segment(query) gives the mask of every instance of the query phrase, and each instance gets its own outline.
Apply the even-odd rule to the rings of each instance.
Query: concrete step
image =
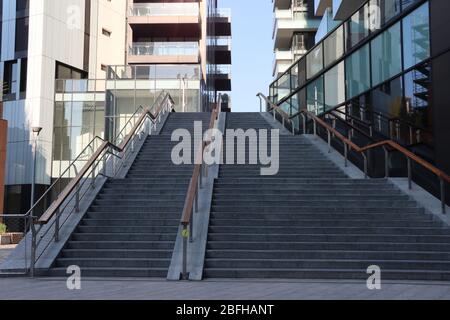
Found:
[[[167,259],[171,259],[172,255],[171,250],[150,250],[140,249],[142,250],[134,249],[64,249],[62,253],[61,257],[66,258],[128,258],[132,258]]]
[[[367,234],[406,235],[446,235],[450,236],[450,229],[435,227],[403,227],[357,226],[353,227],[349,226],[339,227],[329,227],[325,226],[321,227],[311,226],[312,227],[302,226],[274,226],[270,225],[260,226],[214,226],[214,225],[209,228],[211,234],[217,233],[224,234],[228,233],[233,234],[245,235],[246,234],[272,237],[307,234],[354,234],[363,235]]]
[[[84,225],[79,225],[77,228],[77,232],[82,233],[108,233],[112,234],[117,233],[134,233],[132,234],[146,233],[155,234],[153,233],[171,234],[175,235],[178,231],[178,226],[139,226],[127,225],[117,226],[103,225],[105,226],[97,225],[93,226],[89,225],[90,226]]]
[[[55,265],[56,268],[62,267],[66,268],[73,265],[76,265],[83,269],[86,268],[102,268],[114,266],[114,268],[165,268],[168,270],[170,263],[171,259],[142,258],[80,258],[58,258]]]
[[[171,227],[176,226],[178,227],[181,219],[131,219],[127,215],[126,219],[115,219],[112,217],[109,219],[97,219],[87,218],[82,220],[81,225],[84,226],[121,226],[125,225],[134,227],[137,226],[155,226],[153,227],[162,226],[169,226]]]
[[[143,240],[141,241],[135,241],[129,240],[119,236],[110,239],[116,239],[116,241],[111,240],[107,241],[95,240],[89,241],[89,239],[81,240],[75,237],[77,241],[72,241],[68,243],[66,249],[83,250],[129,250],[166,250],[171,253],[175,244],[175,239],[171,234],[170,237],[163,237],[161,236],[157,237],[153,236],[143,237],[143,236],[138,238]],[[149,238],[153,238],[153,241],[143,241]],[[171,238],[171,241],[165,240],[163,238]]]
[[[339,259],[362,260],[366,259],[373,260],[381,260],[386,259],[394,261],[401,260],[421,260],[432,261],[430,260],[450,261],[450,252],[400,251],[387,251],[389,250],[370,251],[366,249],[350,251],[341,250],[209,250],[206,259],[265,259],[263,260],[284,259],[286,260],[291,259],[295,260],[312,259]]]
[[[230,279],[234,278],[285,279],[316,279],[327,280],[352,279],[367,280],[368,276],[367,269],[304,269],[300,270],[284,269],[233,269],[219,268],[211,269],[207,268],[204,272],[204,278],[226,278]],[[436,271],[428,270],[391,270],[383,269],[383,279],[388,280],[416,280],[439,281],[446,281],[450,280],[450,272],[446,270],[440,270]]]
[[[117,267],[101,268],[86,267],[82,269],[82,277],[94,277],[98,278],[113,277],[126,278],[131,277],[154,278],[159,278],[166,279],[168,270],[167,268],[115,268]],[[48,271],[47,275],[53,277],[67,277],[67,268],[53,268]]]

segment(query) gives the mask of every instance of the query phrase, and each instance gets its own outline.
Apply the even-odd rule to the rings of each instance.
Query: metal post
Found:
[[[294,122],[291,118],[291,120],[292,134],[295,135],[295,129]]]
[[[29,217],[30,221],[31,237],[32,237],[31,242],[31,250],[30,269],[30,276],[34,278],[35,272],[35,268],[36,252],[37,240],[36,229],[34,223],[34,219],[32,214],[31,213]]]
[[[305,115],[304,115],[302,115],[303,121],[303,130],[305,135],[307,133],[306,122],[307,124],[306,117]]]
[[[194,242],[193,238],[195,237],[193,237],[194,227],[194,216],[195,212],[192,212],[191,220],[189,226],[189,242],[192,243]],[[198,201],[197,199],[196,201]],[[197,209],[198,211],[198,208]]]
[[[77,187],[76,195],[75,202],[76,202],[75,205],[75,210],[78,214],[80,212],[80,208],[79,203],[80,205],[80,185],[78,182]]]
[[[276,119],[276,112],[274,108],[273,110],[273,117],[275,121]]]
[[[408,185],[410,191],[412,188],[412,171],[411,160],[408,156],[407,161],[408,178]]]
[[[364,153],[362,154],[364,158],[364,175],[366,176],[364,176],[366,180],[368,177],[368,159],[366,154]]]
[[[95,165],[92,169],[91,178],[92,179],[91,184],[92,189],[95,189]]]
[[[183,225],[183,235],[182,233],[183,239],[182,259],[182,280],[187,280],[189,279],[189,275],[187,271],[187,254],[188,236],[187,238],[188,229],[187,225]]]
[[[60,220],[60,208],[58,208],[57,212],[56,210],[55,223],[55,242],[59,242],[59,236]]]
[[[445,214],[446,214],[446,206],[445,183],[444,179],[441,176],[440,178],[440,191],[441,195],[442,213]]]
[[[313,121],[314,123],[314,134],[316,137],[317,133],[317,126],[315,118]]]
[[[344,153],[345,163],[345,167],[348,167],[348,147],[347,143],[344,143]]]
[[[389,152],[386,147],[383,147],[385,154],[385,177],[388,178],[389,178],[390,174],[389,165]]]
[[[285,119],[286,118],[282,117],[282,126],[285,127]]]
[[[328,146],[329,148],[328,153],[331,153],[331,133],[327,128],[328,140]]]

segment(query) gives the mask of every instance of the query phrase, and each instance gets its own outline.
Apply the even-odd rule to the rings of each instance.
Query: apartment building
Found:
[[[8,122],[7,160],[5,182],[5,210],[9,213],[25,213],[29,208],[32,181],[36,182],[36,198],[67,168],[95,136],[111,138],[139,107],[151,105],[161,90],[170,91],[180,111],[198,111],[206,109],[216,98],[218,92],[231,90],[230,68],[231,60],[231,20],[229,11],[217,9],[217,0],[184,1],[70,0],[0,0],[1,16],[1,52],[0,73],[3,77],[4,89],[4,117]],[[32,127],[41,127],[42,131],[37,138],[36,169],[34,175],[32,168],[34,156]],[[75,173],[68,172],[67,179]]]
[[[450,120],[448,86],[448,72],[450,65],[450,41],[444,30],[447,23],[446,13],[450,8],[450,2],[443,0],[402,0],[328,1],[318,0],[315,5],[317,15],[324,14],[327,10],[339,21],[333,29],[321,36],[319,41],[298,61],[272,83],[270,88],[272,100],[292,115],[303,109],[323,116],[335,110],[341,113],[343,118],[357,124],[371,136],[395,141],[446,172],[450,172],[449,153],[450,133],[448,124]],[[415,181],[437,195],[443,187],[437,178],[419,166],[414,166],[411,171]],[[394,172],[400,173],[404,159],[393,154],[388,158]],[[384,176],[384,164],[374,161],[370,162],[370,168]]]
[[[4,180],[5,176],[6,156],[7,131],[7,121],[3,119],[3,106],[0,101],[0,214],[3,213],[4,203]],[[0,223],[2,223],[2,219],[0,219]]]
[[[302,57],[315,43],[315,36],[320,24],[320,17],[315,16],[313,0],[272,0],[274,5],[274,24],[273,31],[274,49],[275,55],[273,67],[273,76],[277,77],[287,70],[292,63]]]
[[[30,191],[32,180],[33,138],[32,127],[43,127],[39,137],[39,146],[37,152],[37,168],[35,174],[37,195],[51,182],[51,163],[54,132],[53,131],[55,79],[82,78],[95,78],[104,77],[103,64],[123,64],[125,60],[125,16],[126,0],[60,0],[56,1],[44,0],[9,0],[0,2],[1,18],[1,50],[0,71],[3,81],[3,116],[8,122],[8,133],[6,175],[5,179],[6,189],[6,211],[13,213],[27,211],[29,204]]]

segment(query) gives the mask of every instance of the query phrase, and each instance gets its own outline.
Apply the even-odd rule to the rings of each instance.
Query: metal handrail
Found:
[[[187,253],[188,239],[191,244],[194,240],[193,234],[194,222],[193,212],[198,212],[199,192],[203,184],[203,176],[208,176],[208,166],[204,164],[203,157],[205,150],[210,144],[212,141],[211,131],[209,131],[210,134],[206,141],[202,141],[201,147],[195,156],[195,164],[192,176],[186,196],[185,202],[182,215],[181,224],[183,231],[182,235],[183,237],[182,278],[184,280],[188,280],[189,276],[187,269]],[[212,112],[208,129],[210,130],[215,128],[216,122],[218,120],[221,109],[221,102],[220,96],[218,102]]]
[[[332,134],[344,143],[344,149],[345,164],[347,167],[348,155],[348,151],[351,150],[361,154],[364,158],[364,170],[365,178],[368,178],[368,160],[366,152],[370,150],[382,147],[385,152],[385,171],[386,177],[389,177],[390,167],[389,169],[388,153],[387,146],[403,154],[407,158],[408,176],[408,183],[409,189],[412,189],[412,168],[411,161],[414,161],[436,175],[440,181],[440,190],[442,213],[446,214],[445,187],[445,183],[450,183],[450,176],[430,163],[410,151],[392,140],[385,140],[361,148],[349,139],[343,136],[340,132],[329,125],[323,120],[307,110],[301,110],[298,114],[303,116],[304,120],[310,117],[314,123],[314,134],[317,135],[317,124],[321,125],[328,132],[328,143],[330,147]],[[268,108],[267,110],[287,115],[280,107],[273,103],[266,97],[259,92],[258,96],[266,101]],[[306,129],[304,126],[304,133]],[[293,123],[292,119],[289,120]]]
[[[53,184],[27,213],[20,216],[29,222],[32,240],[30,265],[29,270],[31,276],[34,276],[36,262],[52,241],[49,241],[39,257],[36,256],[37,247],[48,233],[51,227],[55,226],[55,231],[52,240],[59,241],[60,217],[62,212],[61,207],[64,211],[74,199],[76,203],[74,210],[79,211],[80,192],[87,182],[86,176],[92,176],[91,186],[95,188],[95,181],[98,175],[106,176],[106,162],[110,156],[121,159],[124,165],[127,158],[127,152],[130,147],[132,152],[134,151],[134,139],[138,136],[141,140],[141,134],[147,129],[143,128],[149,118],[152,124],[148,129],[148,133],[151,133],[157,122],[161,121],[162,115],[173,107],[174,102],[169,93],[165,93],[164,99],[157,99],[152,107],[146,108],[119,146],[96,136],[87,147],[82,152],[86,151],[95,140],[99,139],[103,142],[95,151],[84,166],[63,190],[39,219],[33,213],[39,202],[45,198],[53,187],[56,185],[57,181]],[[44,225],[48,225],[52,218],[56,218],[43,234],[41,234],[38,241],[38,234]],[[99,171],[96,176],[96,170],[98,170],[100,163],[104,164],[104,173]],[[154,114],[152,111],[157,103],[159,107]],[[116,176],[117,172],[113,170],[113,176]],[[90,190],[86,189],[84,195]],[[63,179],[62,175],[58,180]],[[69,169],[73,164],[71,162]],[[139,129],[141,132],[137,133]]]

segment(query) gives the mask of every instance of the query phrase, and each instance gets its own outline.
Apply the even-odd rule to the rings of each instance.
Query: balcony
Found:
[[[129,8],[129,24],[167,24],[177,23],[175,24],[184,23],[199,23],[200,12],[198,3],[138,3]]]
[[[334,19],[339,20],[344,20],[346,19],[361,6],[367,1],[365,0],[333,0],[333,7]]]
[[[129,63],[135,64],[152,63],[198,63],[199,59],[199,42],[136,42],[129,47],[128,58]]]
[[[278,10],[278,8],[275,12],[275,21],[273,31],[273,38],[275,42],[275,48],[286,48],[290,46],[290,42],[292,39],[292,35],[296,32],[315,32],[318,28],[320,24],[320,20],[311,18],[307,12],[294,12],[291,10]]]
[[[210,71],[209,75],[214,82],[214,86],[216,91],[231,91],[231,66],[229,65],[215,65]]]
[[[209,36],[207,41],[208,51],[208,62],[212,64],[221,65],[231,64],[232,60],[231,49],[231,37],[216,37],[210,38]]]
[[[227,8],[217,8],[208,16],[208,20],[213,23],[213,27],[208,29],[208,36],[217,37],[227,37],[231,36],[231,9]]]

